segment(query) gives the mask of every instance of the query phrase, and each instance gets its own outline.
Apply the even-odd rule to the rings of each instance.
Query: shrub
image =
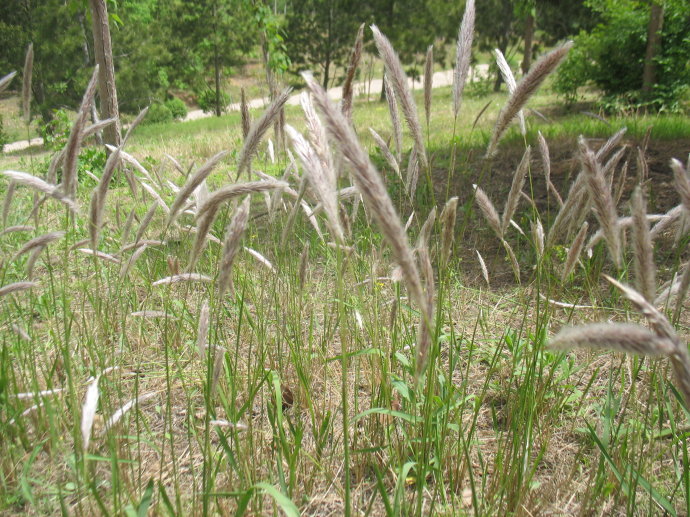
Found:
[[[208,89],[199,94],[197,100],[200,108],[205,112],[210,113],[215,111],[216,99],[216,94],[214,90]],[[230,103],[230,99],[229,95],[222,91],[220,95],[222,108],[221,111],[225,111],[226,106]]]
[[[159,103],[155,103],[151,105],[151,106],[145,119],[145,122],[149,124],[162,123],[169,123],[173,121],[173,114],[167,105]]]
[[[172,115],[173,119],[178,120],[184,119],[187,115],[188,110],[184,102],[180,98],[173,97],[165,102],[164,106],[169,109]]]
[[[690,81],[690,39],[686,36],[690,28],[690,12],[677,1],[667,2],[664,21],[661,52],[657,59],[657,82],[650,97],[644,97],[641,92],[649,15],[649,5],[631,0],[591,0],[588,5],[602,16],[602,23],[589,32],[582,31],[575,39],[575,45],[568,58],[559,69],[554,85],[555,90],[572,102],[578,98],[580,88],[592,83],[608,97],[607,105],[611,106],[620,103],[611,101],[614,97],[628,105],[676,108]]]
[[[55,109],[52,113],[52,117],[50,121],[45,124],[40,125],[39,132],[44,141],[45,148],[54,151],[62,149],[67,142],[71,131],[72,123],[66,110],[62,109]]]

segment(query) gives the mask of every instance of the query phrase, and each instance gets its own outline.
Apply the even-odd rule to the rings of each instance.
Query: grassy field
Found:
[[[513,123],[492,159],[483,158],[506,93],[488,95],[477,85],[466,92],[458,119],[454,117],[452,88],[433,90],[430,124],[425,124],[423,93],[415,94],[429,167],[408,165],[414,141],[406,125],[397,173],[368,130],[373,127],[396,155],[387,103],[356,101],[352,121],[359,141],[385,181],[387,196],[364,183],[345,140],[332,138],[328,146],[298,107],[286,107],[285,121],[309,139],[322,169],[305,167],[298,147],[287,139],[290,157],[270,128],[251,155],[251,174],[238,168],[247,148],[239,114],[185,123],[138,126],[125,148],[142,166],[125,165],[100,197],[91,196],[107,168],[87,146],[78,165],[77,212],[50,196],[43,202],[25,185],[0,184],[5,200],[1,248],[0,449],[0,512],[9,515],[225,515],[230,513],[306,515],[622,515],[690,513],[687,404],[675,374],[682,354],[669,352],[689,331],[682,295],[663,296],[666,281],[688,276],[685,219],[651,219],[675,223],[656,233],[652,250],[621,220],[605,238],[579,250],[576,235],[593,238],[608,213],[583,182],[577,206],[557,233],[559,203],[546,181],[537,130],[551,148],[550,180],[565,201],[588,155],[576,139],[583,134],[594,153],[623,126],[629,131],[596,161],[617,218],[627,217],[634,186],[644,184],[650,214],[664,214],[682,202],[668,160],[686,160],[690,149],[690,124],[685,117],[631,117],[603,121],[563,107],[547,88],[528,102],[526,136]],[[578,341],[600,349],[565,351],[547,346],[562,327],[603,321],[644,325],[582,329]],[[25,171],[45,179],[52,155],[42,150],[0,156],[0,169]],[[208,236],[199,238],[213,193],[250,179],[253,183],[214,209]],[[212,156],[227,150],[195,195],[178,195]],[[620,292],[603,273],[659,299],[656,309]],[[476,202],[474,183],[507,219],[492,223],[490,210]],[[657,359],[600,350],[617,345],[673,357]],[[650,272],[635,265],[652,251],[652,294],[643,289]],[[533,154],[520,168],[527,144]],[[104,213],[95,218],[92,198]],[[522,172],[527,181],[511,188]],[[561,334],[556,343],[573,345]],[[354,183],[360,194],[347,196]],[[618,265],[613,234],[618,235]]]

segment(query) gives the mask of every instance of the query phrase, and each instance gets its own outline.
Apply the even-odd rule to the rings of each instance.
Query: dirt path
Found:
[[[382,79],[374,79],[367,82],[362,82],[354,84],[354,93],[356,97],[373,93],[376,97],[382,88]],[[5,153],[23,150],[29,147],[43,145],[43,138],[34,138],[30,140],[23,140],[7,144],[2,148]],[[453,69],[434,73],[432,77],[432,88],[450,86],[453,82]],[[472,81],[477,77],[484,77],[488,72],[488,65],[482,64],[474,67],[468,80]],[[183,121],[190,121],[213,116],[213,113],[206,113],[201,110],[191,110]],[[264,108],[270,102],[268,97],[252,99],[248,103],[250,109]],[[333,100],[340,100],[342,96],[342,86],[328,89],[328,96]],[[415,81],[408,79],[410,88],[417,90],[423,88],[424,76],[420,76],[419,80]],[[299,105],[299,94],[293,94],[286,103],[293,105]],[[227,106],[226,111],[240,111],[240,103],[234,103]]]

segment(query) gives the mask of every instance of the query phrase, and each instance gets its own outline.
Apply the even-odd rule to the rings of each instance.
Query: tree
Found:
[[[116,9],[110,9],[111,17],[116,16],[116,23],[111,24],[115,71],[119,108],[122,112],[135,113],[157,101],[165,101],[166,91],[171,85],[171,78],[176,72],[167,43],[173,40],[166,9],[169,3],[156,0],[119,0]]]
[[[486,51],[498,48],[507,58],[509,46],[518,42],[520,34],[518,19],[515,15],[513,0],[485,0],[477,3],[476,12],[476,29],[479,48]],[[495,76],[494,91],[499,91],[502,80],[501,74],[497,72]]]
[[[198,88],[206,87],[205,80],[208,75],[212,76],[214,96],[214,111],[219,117],[224,108],[222,86],[222,79],[227,68],[241,62],[243,56],[251,50],[256,41],[256,25],[253,20],[253,7],[251,3],[243,0],[200,0],[192,2],[184,0],[172,0],[165,14],[174,36],[170,42],[170,52],[174,59],[171,64],[171,72],[177,77]]]
[[[32,89],[32,111],[40,114],[43,120],[47,122],[52,118],[52,109],[63,106],[73,107],[78,105],[91,73],[85,65],[84,44],[86,35],[82,24],[84,9],[76,3],[59,0],[3,0],[0,4],[0,70],[21,70],[24,57],[24,51],[30,41],[34,43],[34,59]]]
[[[664,15],[664,5],[657,0],[652,0],[647,35],[647,43],[644,64],[642,84],[642,91],[646,96],[650,95],[653,86],[656,82],[656,69],[657,67],[656,60],[661,50],[662,31]]]
[[[365,7],[353,0],[302,0],[292,3],[287,12],[286,33],[287,31],[286,46],[287,54],[295,67],[318,67],[323,87],[328,88],[332,78],[332,68],[343,65],[349,54],[349,50],[359,25],[368,18]]]
[[[116,122],[103,129],[104,143],[119,147],[121,141],[120,130],[120,125],[112,47],[110,32],[107,6],[105,0],[88,0],[91,9],[95,55],[96,61],[99,66],[99,90],[101,119],[114,118]]]
[[[663,23],[651,4],[644,0],[589,0],[587,5],[599,15],[600,23],[590,31],[583,31],[577,36],[575,47],[559,70],[555,84],[556,89],[570,99],[575,100],[579,88],[592,83],[605,94],[627,104],[654,107],[677,107],[690,82],[690,11],[685,0],[665,0],[658,5],[663,8]]]

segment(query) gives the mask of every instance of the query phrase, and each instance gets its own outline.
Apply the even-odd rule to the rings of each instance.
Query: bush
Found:
[[[162,123],[169,123],[173,121],[173,114],[169,108],[165,104],[157,103],[153,103],[150,108],[144,121],[149,124]]]
[[[577,100],[580,88],[592,83],[608,97],[607,104],[611,106],[617,103],[611,100],[616,97],[619,104],[676,108],[690,81],[690,38],[686,37],[690,29],[690,11],[679,2],[674,0],[667,2],[663,28],[661,52],[657,59],[657,82],[651,95],[645,98],[641,93],[649,16],[649,5],[632,0],[591,0],[588,5],[602,16],[602,23],[589,32],[582,31],[575,39],[575,44],[567,59],[559,69],[554,85],[557,92],[565,96],[571,102]]]
[[[178,120],[184,119],[187,115],[187,108],[185,104],[181,99],[175,97],[170,99],[165,102],[165,106],[169,109],[172,115],[173,119]]]
[[[200,94],[199,94],[197,99],[199,106],[204,112],[209,113],[215,112],[216,100],[216,91],[208,89],[210,90],[205,90]],[[221,92],[220,97],[222,108],[223,113],[230,102],[230,98],[228,94]]]
[[[50,121],[39,126],[39,132],[44,141],[44,148],[55,151],[62,149],[67,142],[72,128],[72,123],[66,110],[60,109],[56,109],[52,111],[52,117]]]

